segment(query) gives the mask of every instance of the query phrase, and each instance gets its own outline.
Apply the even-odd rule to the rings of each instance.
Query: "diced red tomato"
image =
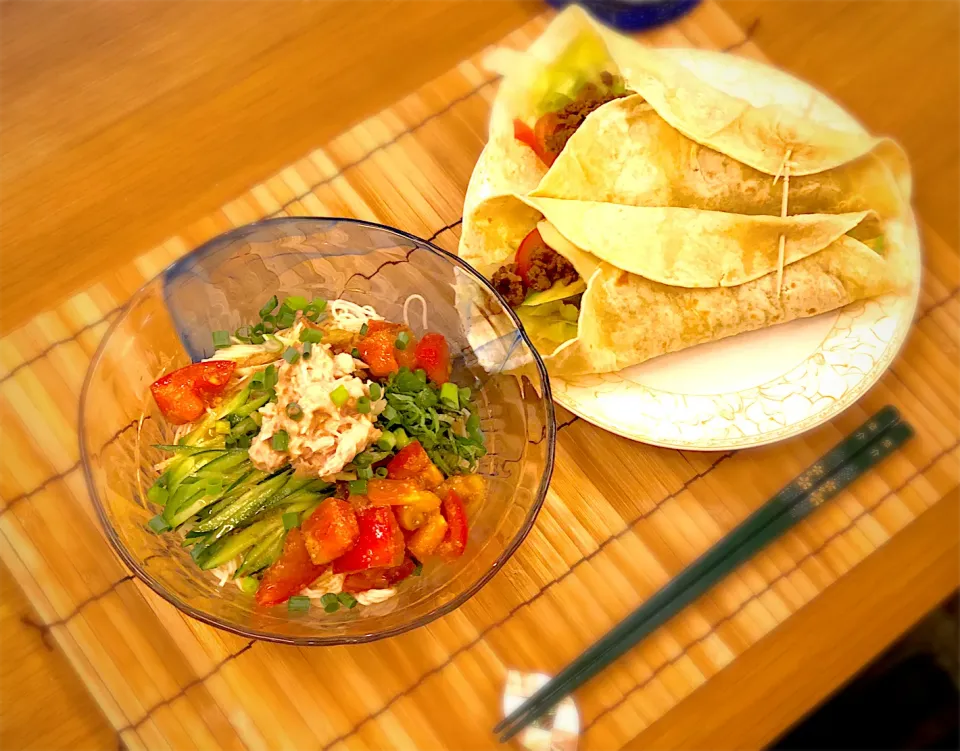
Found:
[[[429,457],[419,441],[413,441],[397,452],[387,465],[388,477],[392,479],[408,480],[415,479],[432,464]]]
[[[522,278],[525,288],[530,286],[527,276],[532,264],[535,251],[540,248],[547,247],[538,230],[534,229],[527,235],[521,243],[517,251],[515,258],[515,262],[517,266],[517,274]]]
[[[449,380],[451,367],[449,349],[446,339],[443,335],[436,333],[426,333],[417,345],[415,355],[417,367],[424,369],[429,380],[442,385]]]
[[[428,517],[428,513],[416,506],[399,506],[394,509],[395,514],[402,529],[405,530],[405,536],[407,531],[412,531],[416,530],[425,523]]]
[[[202,416],[207,406],[224,391],[236,367],[236,363],[228,360],[219,360],[192,364],[167,374],[156,380],[150,388],[155,401],[166,419],[173,424],[183,424],[192,422]]]
[[[373,589],[386,589],[405,579],[411,575],[417,566],[411,558],[406,557],[400,565],[392,568],[375,568],[360,572],[348,574],[345,578],[343,588],[345,592],[357,593]]]
[[[367,333],[361,339],[358,345],[360,357],[369,367],[372,375],[383,378],[405,366],[412,370],[416,368],[415,352],[416,340],[409,328],[401,324],[377,320],[372,320],[367,323]],[[401,332],[408,334],[409,340],[405,348],[401,350],[396,347],[396,339]]]
[[[434,553],[445,560],[452,560],[463,554],[467,543],[468,535],[467,516],[463,501],[459,495],[453,490],[449,490],[443,500],[442,508],[444,517],[447,523],[447,529],[445,537]]]
[[[431,463],[418,475],[418,480],[422,483],[424,487],[430,490],[434,490],[443,482],[444,478],[443,474],[439,468]]]
[[[256,594],[256,600],[260,605],[273,606],[284,602],[310,584],[322,574],[327,566],[314,564],[309,555],[300,529],[295,527],[287,533],[281,557],[265,571]]]
[[[407,548],[413,556],[422,561],[434,554],[445,539],[449,526],[447,521],[441,513],[434,512],[407,540]]]
[[[468,506],[478,505],[484,500],[486,493],[486,481],[483,475],[475,474],[455,475],[446,479],[436,491],[441,497],[445,497],[449,490],[455,491]]]
[[[321,503],[302,525],[301,529],[310,558],[317,565],[327,564],[348,551],[356,542],[359,535],[359,529],[353,505],[348,501],[330,498]]]
[[[372,504],[377,505],[408,504],[410,498],[415,498],[417,492],[421,490],[420,486],[412,480],[387,479],[373,478],[367,481],[367,496]]]
[[[556,112],[548,112],[541,116],[535,124],[533,130],[535,139],[539,146],[538,155],[546,165],[551,166],[559,155],[559,153],[552,150],[548,145],[550,138],[556,130],[562,126],[560,119]]]
[[[353,548],[332,562],[334,573],[351,573],[372,568],[393,567],[400,565],[403,560],[405,543],[402,531],[392,510],[385,506],[372,506],[356,511],[359,535]]]
[[[395,336],[386,331],[379,331],[361,338],[358,347],[360,358],[366,363],[374,377],[383,378],[399,369],[395,354],[396,350],[394,344]]]
[[[530,147],[541,161],[550,166],[555,159],[555,156],[551,158],[544,149],[543,145],[532,128],[519,119],[515,119],[513,124],[514,126],[514,135],[515,139]]]

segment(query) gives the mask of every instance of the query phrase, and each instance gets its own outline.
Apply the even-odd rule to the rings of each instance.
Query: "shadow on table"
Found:
[[[772,745],[772,749],[960,749],[960,707],[958,656],[960,627],[956,594],[932,612],[908,634],[830,699]]]

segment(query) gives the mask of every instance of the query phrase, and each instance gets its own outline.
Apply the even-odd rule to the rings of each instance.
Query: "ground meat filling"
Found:
[[[529,251],[529,264],[525,276],[521,276],[518,263],[506,263],[492,277],[493,286],[507,301],[513,307],[520,306],[530,291],[543,291],[549,289],[557,282],[572,284],[579,278],[577,271],[569,261],[544,243],[540,242]]]
[[[615,93],[610,88],[614,83],[615,77],[610,73],[605,71],[600,74],[602,87],[592,83],[587,84],[580,89],[575,99],[564,106],[553,114],[555,121],[553,126],[544,138],[544,145],[547,151],[558,155],[588,115],[603,104],[634,93],[628,90],[621,93]]]
[[[532,252],[531,264],[526,276],[529,289],[537,291],[547,290],[556,282],[570,284],[576,281],[579,276],[576,270],[568,260],[544,244],[536,247]]]
[[[511,307],[517,307],[521,305],[526,295],[522,279],[517,272],[517,264],[511,263],[503,266],[492,276],[492,283],[497,292],[503,297]]]

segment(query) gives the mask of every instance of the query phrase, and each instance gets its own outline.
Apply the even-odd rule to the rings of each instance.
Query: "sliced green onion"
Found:
[[[471,389],[466,387],[461,387],[459,390],[459,401],[460,405],[465,405],[469,403],[472,395]]]
[[[393,433],[389,431],[384,431],[377,442],[377,447],[384,451],[390,451],[397,445],[397,440]]]
[[[303,296],[297,295],[290,296],[285,299],[283,304],[288,308],[295,311],[300,310],[308,306],[308,300]]]
[[[394,407],[388,404],[381,413],[382,417],[389,422],[391,422],[395,420],[397,416],[397,413]]]
[[[300,358],[300,354],[297,350],[292,347],[288,347],[283,353],[283,358],[288,364],[292,365],[296,363]]]
[[[259,411],[255,411],[248,416],[254,422],[257,427],[261,427],[263,416]]]
[[[332,593],[325,593],[320,599],[320,603],[324,608],[325,612],[330,613],[336,612],[340,608],[340,603],[337,595]]]
[[[311,358],[313,345],[311,342],[304,342],[303,345],[303,358],[308,361]]]
[[[359,332],[361,336],[365,336],[368,332],[369,328],[367,323],[364,323],[361,327]]]
[[[351,356],[355,359],[359,360],[362,359],[359,351],[356,347],[354,348],[353,348],[351,352]]]
[[[167,490],[160,485],[159,479],[147,492],[147,497],[151,502],[162,505],[166,504],[169,494]]]
[[[415,567],[414,571],[412,573],[413,576],[420,576],[422,573],[423,567],[422,563],[418,562]]]
[[[259,582],[255,577],[251,577],[242,577],[236,580],[241,591],[247,594],[255,594],[259,587]]]
[[[297,402],[291,402],[286,405],[285,411],[288,417],[295,421],[299,421],[303,416],[303,411]]]
[[[382,390],[379,384],[375,383],[370,383],[369,389],[370,399],[375,401],[380,399],[382,394]]]
[[[393,385],[395,386],[396,390],[405,393],[417,393],[424,385],[415,374],[404,368],[399,371],[394,379]]]
[[[444,405],[452,409],[459,409],[459,390],[455,383],[447,382],[441,386],[440,393],[440,398]]]
[[[410,337],[408,333],[402,330],[398,335],[394,343],[396,348],[401,351],[405,350],[410,341]]]
[[[236,329],[234,333],[234,337],[247,344],[250,340],[250,334],[251,334],[249,326],[241,326]]]
[[[303,312],[303,314],[308,320],[312,322],[316,322],[320,317],[320,313],[316,309],[309,305]]]
[[[375,471],[376,477],[383,479],[388,477],[388,471],[386,467],[378,467]]]
[[[274,364],[269,364],[264,371],[262,381],[265,389],[268,390],[274,388],[277,383],[277,370]]]
[[[263,370],[255,372],[251,378],[251,387],[256,387],[263,384],[264,380],[264,371]]]
[[[309,611],[310,607],[310,598],[302,595],[295,596],[292,596],[288,601],[288,613],[304,613]]]
[[[217,330],[212,332],[212,336],[214,347],[218,349],[229,347],[231,344],[229,331],[224,330]]]
[[[353,595],[347,592],[342,592],[337,595],[338,602],[344,606],[349,609],[353,608],[358,604],[357,601]]]
[[[282,306],[276,320],[277,330],[284,329],[291,327],[295,321],[296,315],[295,311],[289,309],[284,306]]]
[[[170,526],[167,521],[163,518],[162,514],[158,514],[149,520],[147,526],[153,533],[159,534],[170,529]]]
[[[282,520],[285,532],[293,528],[299,526],[300,517],[298,512],[287,512],[282,515]]]
[[[367,480],[357,480],[349,482],[349,491],[351,495],[365,495],[367,492]]]
[[[323,334],[321,330],[306,327],[301,330],[299,338],[301,342],[320,343],[322,340]]]
[[[361,396],[357,401],[356,408],[358,412],[362,414],[368,414],[371,410],[371,403],[369,398],[365,396]]]
[[[391,432],[395,439],[395,444],[396,448],[401,449],[408,445],[410,443],[410,439],[403,428],[398,428]]]
[[[423,368],[418,368],[415,372],[416,377],[417,377],[421,384],[421,385],[425,385],[427,382],[427,377],[426,372]]]
[[[259,315],[261,319],[265,318],[273,312],[276,308],[278,304],[278,299],[276,295],[273,295],[267,302],[259,311]]]
[[[311,306],[321,313],[325,311],[327,306],[327,300],[323,298],[319,297],[314,297],[311,303]]]
[[[339,408],[343,407],[346,404],[350,397],[349,393],[343,384],[341,384],[330,393],[330,400]]]
[[[373,469],[368,466],[363,467],[358,467],[356,471],[357,477],[362,480],[371,479],[374,475]]]
[[[226,435],[230,433],[231,428],[230,421],[223,419],[225,420],[218,420],[214,425],[215,433],[219,435]]]
[[[273,450],[280,452],[284,452],[288,450],[289,436],[285,430],[280,430],[272,436],[271,443]]]
[[[480,417],[476,414],[471,414],[468,418],[466,422],[466,428],[468,432],[472,433],[478,431],[480,427]]]

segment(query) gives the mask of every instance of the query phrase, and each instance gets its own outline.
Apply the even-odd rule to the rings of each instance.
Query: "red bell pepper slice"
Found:
[[[271,606],[283,603],[309,585],[323,573],[327,566],[314,564],[308,552],[301,529],[294,527],[287,533],[281,557],[265,571],[255,597],[258,605]]]
[[[332,498],[323,501],[301,526],[307,549],[313,563],[320,565],[329,563],[349,550],[356,542],[359,536],[359,528],[353,505],[349,501]]]
[[[424,369],[429,380],[441,385],[447,382],[450,377],[451,366],[449,348],[448,344],[444,336],[438,333],[426,333],[416,347],[416,359],[417,367]]]
[[[435,554],[445,560],[452,560],[463,554],[467,543],[468,533],[467,515],[463,501],[455,491],[449,490],[443,500],[442,505],[442,511],[447,523],[447,529],[445,537],[436,549]]]
[[[150,388],[155,402],[166,419],[173,424],[183,424],[192,422],[202,416],[206,408],[225,390],[236,367],[236,362],[228,360],[216,360],[192,364],[162,376],[153,383]]]
[[[354,593],[363,592],[372,589],[385,589],[389,588],[410,576],[416,568],[416,563],[407,556],[399,566],[388,568],[376,568],[349,574],[344,578],[343,591]]]
[[[372,506],[356,511],[359,535],[354,547],[333,561],[333,573],[352,573],[373,568],[394,567],[400,565],[403,561],[405,546],[402,531],[392,510],[386,506]]]

